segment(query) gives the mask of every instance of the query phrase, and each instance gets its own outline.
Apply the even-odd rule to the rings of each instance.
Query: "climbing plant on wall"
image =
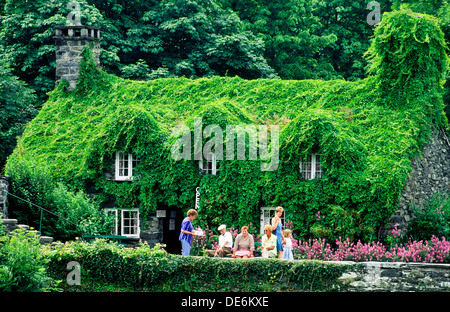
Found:
[[[198,79],[176,78],[162,78],[147,82],[122,79],[97,69],[89,55],[89,49],[85,50],[78,88],[69,94],[63,82],[53,91],[37,117],[29,124],[12,156],[8,158],[7,173],[14,179],[15,167],[24,162],[33,167],[45,167],[55,180],[61,181],[75,189],[90,189],[101,203],[114,202],[120,207],[139,207],[143,216],[162,205],[177,206],[185,211],[194,207],[196,186],[200,186],[201,195],[198,224],[214,226],[223,223],[238,228],[249,223],[259,224],[260,207],[282,205],[286,211],[286,217],[294,222],[294,229],[299,236],[308,237],[311,233],[328,237],[342,236],[369,240],[377,236],[377,230],[395,211],[398,197],[411,169],[410,159],[419,153],[433,127],[448,127],[443,112],[441,89],[448,62],[442,33],[433,17],[404,10],[385,14],[383,21],[376,29],[373,44],[368,53],[372,64],[369,78],[355,82],[310,80],[292,81],[262,79],[250,80],[234,77],[215,77]],[[175,126],[185,126],[193,132],[196,117],[202,117],[202,130],[209,125],[219,125],[225,141],[227,125],[266,125],[280,129],[279,165],[275,171],[261,171],[261,157],[253,160],[223,159],[216,175],[200,175],[197,160],[174,160],[170,149],[178,138],[171,135]],[[104,179],[117,150],[131,152],[141,159],[132,181],[118,183]],[[307,180],[302,178],[298,162],[312,152],[322,155],[322,179]],[[202,137],[202,147],[211,138]],[[318,220],[316,216],[319,210],[323,217]],[[191,145],[196,141],[191,132]]]

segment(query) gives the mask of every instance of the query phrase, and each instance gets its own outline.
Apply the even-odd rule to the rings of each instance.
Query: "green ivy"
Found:
[[[380,226],[387,221],[395,211],[399,194],[411,170],[411,160],[427,142],[432,128],[444,128],[448,126],[443,110],[442,91],[443,76],[449,64],[443,35],[433,17],[403,10],[385,14],[368,53],[372,60],[371,77],[356,82],[311,80],[295,81],[262,79],[246,80],[235,77],[215,77],[198,79],[164,78],[144,82],[121,79],[97,69],[86,48],[81,66],[81,74],[77,89],[68,94],[67,85],[62,83],[54,90],[38,115],[27,127],[7,165],[6,172],[11,175],[24,160],[31,167],[45,167],[55,180],[63,181],[75,188],[94,190],[102,204],[114,200],[119,207],[139,207],[143,216],[161,205],[178,207],[185,211],[194,207],[196,186],[200,186],[201,198],[197,224],[214,227],[222,223],[237,228],[250,223],[259,224],[260,206],[284,206],[286,217],[294,222],[294,229],[300,237],[308,237],[312,233],[327,233],[328,237],[346,236],[366,240],[374,239]],[[197,161],[172,159],[170,149],[176,138],[170,136],[175,125],[186,125],[193,131],[195,117],[202,117],[203,128],[212,124],[222,126],[224,140],[226,125],[278,125],[280,129],[280,163],[277,171],[265,172],[260,170],[261,161],[222,160],[217,176],[199,174]],[[130,151],[142,160],[136,171],[133,181],[122,183],[105,181],[104,173],[109,170],[116,150]],[[314,180],[303,180],[298,169],[299,160],[311,153],[320,153],[322,157],[323,178]],[[325,218],[317,222],[315,215],[319,210]]]

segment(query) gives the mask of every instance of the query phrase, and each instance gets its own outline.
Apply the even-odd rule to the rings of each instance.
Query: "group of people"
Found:
[[[283,211],[283,207],[277,207],[275,211],[275,216],[272,220],[271,224],[265,225],[261,245],[261,256],[264,258],[276,258],[280,259],[293,260],[291,232],[289,229],[282,230],[282,225],[281,218]],[[214,250],[206,250],[205,255],[213,257],[222,257],[230,255],[233,258],[250,258],[254,257],[255,245],[253,236],[249,234],[247,225],[241,228],[241,233],[237,235],[233,246],[233,238],[230,232],[227,231],[225,225],[220,225],[218,229],[220,233],[218,247]],[[189,256],[193,237],[197,235],[193,229],[192,221],[197,217],[197,210],[191,209],[187,212],[187,216],[183,221],[181,226],[180,239],[182,246],[182,255]]]

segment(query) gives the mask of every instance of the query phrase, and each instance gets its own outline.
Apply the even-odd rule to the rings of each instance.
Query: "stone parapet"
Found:
[[[412,291],[417,292],[450,292],[450,264],[438,263],[421,263],[399,262],[364,262],[360,263],[350,262],[335,262],[345,264],[352,264],[351,268],[339,278],[344,283],[346,291],[365,292],[408,292]]]

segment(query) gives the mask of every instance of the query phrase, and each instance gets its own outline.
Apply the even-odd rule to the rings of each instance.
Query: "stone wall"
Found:
[[[412,204],[418,207],[422,207],[434,194],[450,192],[450,140],[447,133],[440,131],[434,131],[430,143],[425,146],[421,155],[414,158],[411,163],[412,171],[403,189],[399,198],[398,209],[397,213],[391,218],[391,222],[387,226],[386,230],[390,230],[396,226],[402,230],[402,233],[406,233],[408,223],[414,216],[411,208]]]
[[[40,244],[49,244],[53,242],[53,237],[45,236],[40,236],[38,231],[36,230],[30,230],[30,226],[23,224],[18,224],[18,223],[17,219],[0,219],[1,223],[3,227],[3,231],[8,235],[10,235],[15,231],[13,230],[22,229],[29,231],[29,232],[39,236],[39,240]]]
[[[340,280],[347,286],[346,291],[365,292],[407,292],[412,291],[417,292],[421,291],[426,292],[450,292],[450,264],[421,263],[389,262],[365,262],[361,263],[347,262],[337,262],[345,264],[353,264],[352,268],[341,276]]]
[[[162,219],[155,216],[155,212],[152,212],[145,221],[141,219],[141,226],[140,239],[148,243],[152,247],[159,243],[163,243],[163,232]],[[142,226],[142,221],[144,223]]]

